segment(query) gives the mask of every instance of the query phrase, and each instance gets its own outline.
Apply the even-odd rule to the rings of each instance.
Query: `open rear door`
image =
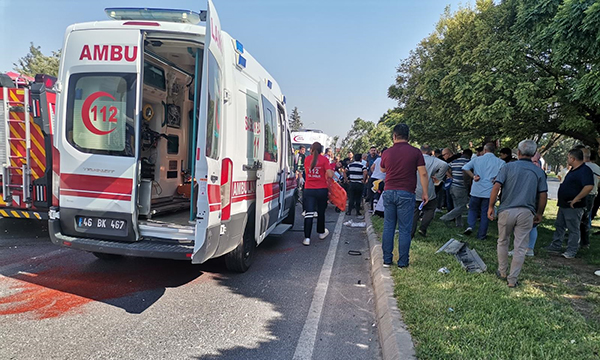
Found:
[[[89,31],[74,31],[69,36],[69,42],[62,55],[62,61],[66,64],[64,89],[59,120],[60,125],[56,140],[60,163],[60,219],[62,230],[65,235],[89,237],[106,240],[133,241],[140,239],[137,229],[137,204],[136,200],[138,177],[136,157],[139,150],[139,108],[143,54],[143,33],[136,29],[104,29]]]
[[[217,247],[219,239],[221,210],[220,165],[220,153],[222,137],[223,83],[223,71],[224,61],[220,22],[212,1],[208,0],[208,9],[206,21],[206,32],[202,74],[198,128],[196,148],[195,180],[198,185],[195,244],[192,263],[202,263],[212,257]]]

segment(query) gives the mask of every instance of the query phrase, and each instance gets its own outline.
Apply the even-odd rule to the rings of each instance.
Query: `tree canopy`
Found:
[[[380,150],[384,147],[388,147],[392,145],[391,130],[383,121],[377,124],[358,118],[353,123],[353,125],[341,143],[341,150],[344,155],[349,149],[355,153],[367,153],[372,145]]]
[[[387,90],[390,97],[397,100],[399,106],[395,110],[410,127],[413,139],[437,146],[458,145],[499,139],[508,146],[513,146],[526,137],[540,139],[544,133],[555,133],[572,137],[597,148],[600,129],[600,3],[593,0],[506,0],[496,5],[492,0],[479,0],[474,7],[464,7],[453,13],[447,9],[431,35],[424,39],[398,67],[396,83]],[[390,113],[385,120],[390,125]]]
[[[37,74],[45,74],[53,76],[58,76],[59,63],[61,51],[53,51],[51,56],[45,56],[41,51],[39,46],[36,47],[32,41],[30,44],[30,50],[27,55],[19,59],[17,63],[14,63],[14,70],[21,74],[34,77]]]

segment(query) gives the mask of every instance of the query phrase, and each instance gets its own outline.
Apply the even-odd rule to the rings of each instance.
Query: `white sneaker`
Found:
[[[598,276],[600,276],[600,270],[597,270],[597,272],[596,270],[594,274]]]
[[[535,256],[534,255],[534,253],[533,249],[528,249],[526,253],[526,256],[531,257]]]
[[[329,234],[329,230],[327,229],[325,229],[325,232],[321,234],[319,234],[319,238],[322,240],[326,238]]]
[[[528,249],[525,255],[529,257],[533,257],[534,256],[534,252],[533,249]],[[510,256],[513,256],[514,252],[514,250],[513,252],[512,250],[508,252],[509,257]]]
[[[310,238],[305,238],[302,243],[304,244],[302,245],[309,246],[310,244]]]

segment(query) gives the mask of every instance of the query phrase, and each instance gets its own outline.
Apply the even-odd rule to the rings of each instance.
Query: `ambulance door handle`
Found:
[[[213,183],[217,181],[218,180],[218,176],[216,175],[211,175],[211,176],[210,178]]]

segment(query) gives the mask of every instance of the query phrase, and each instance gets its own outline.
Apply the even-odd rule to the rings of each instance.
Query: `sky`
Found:
[[[473,1],[435,0],[213,0],[220,19],[222,29],[241,42],[244,46],[278,82],[287,100],[288,114],[297,106],[305,127],[319,129],[331,136],[339,135],[343,139],[356,118],[377,122],[387,110],[395,107],[397,103],[387,97],[387,89],[394,83],[397,67],[422,40],[432,32],[447,5],[453,11]],[[174,0],[0,0],[0,72],[11,71],[18,59],[26,55],[31,41],[46,55],[61,48],[66,27],[74,23],[107,19],[104,7],[165,7],[198,11],[206,9],[206,1]]]

